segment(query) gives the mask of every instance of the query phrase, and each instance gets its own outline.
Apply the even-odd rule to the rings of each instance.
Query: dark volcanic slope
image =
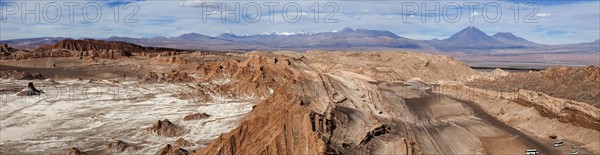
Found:
[[[500,44],[500,42],[489,36],[480,30],[475,27],[471,26],[460,31],[449,38],[443,40],[443,42],[447,44],[449,46],[462,46],[481,45],[493,45]]]

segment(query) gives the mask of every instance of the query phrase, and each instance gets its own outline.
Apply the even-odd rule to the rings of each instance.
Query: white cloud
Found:
[[[179,5],[181,6],[188,7],[199,7],[201,6],[203,1],[199,0],[184,0],[182,1],[181,1]]]
[[[476,12],[471,13],[469,17],[475,17],[480,15],[480,13],[475,11]]]
[[[539,13],[534,16],[538,17],[542,17],[542,18],[551,16],[551,14],[545,13]]]

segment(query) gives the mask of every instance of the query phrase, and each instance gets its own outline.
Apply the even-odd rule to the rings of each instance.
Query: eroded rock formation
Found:
[[[124,142],[125,141],[118,140],[118,141],[108,144],[107,148],[110,153],[120,153],[130,151],[134,151],[136,148],[137,147],[132,144]]]
[[[39,47],[32,51],[22,51],[13,49],[4,45],[0,49],[4,56],[3,57],[17,60],[37,58],[75,57],[82,59],[87,59],[87,57],[109,59],[117,59],[126,57],[130,57],[134,55],[152,56],[165,55],[170,56],[175,54],[172,53],[184,52],[188,51],[168,48],[146,47],[123,42],[111,41],[107,41],[88,39],[80,40],[66,39],[51,45],[44,45]]]
[[[90,39],[77,40],[71,39],[66,39],[56,43],[52,45],[41,46],[33,51],[40,52],[44,52],[51,51],[57,49],[63,49],[73,51],[98,51],[115,49],[125,51],[132,53],[154,52],[175,51],[183,51],[181,50],[167,48],[145,47],[129,43],[114,41],[106,41]]]
[[[193,144],[187,140],[184,139],[184,138],[180,138],[176,140],[175,143],[175,147],[188,147],[193,146]]]
[[[160,136],[171,137],[176,136],[178,133],[178,126],[172,123],[167,119],[163,119],[165,120],[159,120],[152,125],[151,127],[147,128],[147,130],[148,132],[156,134]]]
[[[0,59],[5,59],[9,58],[12,54],[20,50],[9,47],[7,44],[0,44]]]
[[[388,118],[401,118],[403,114],[396,112],[403,107],[385,99],[377,87],[372,78],[349,73],[348,70],[356,71],[360,68],[338,68],[334,70],[325,70],[317,65],[321,60],[312,61],[301,58],[254,54],[249,54],[248,59],[240,62],[235,61],[223,62],[202,65],[196,70],[202,74],[207,74],[206,79],[230,78],[231,82],[218,82],[217,92],[227,92],[238,95],[253,95],[267,97],[264,101],[260,102],[236,129],[221,136],[206,147],[200,150],[195,154],[242,154],[250,152],[272,154],[314,154],[375,153],[408,154],[419,153],[419,147],[415,145],[415,140],[402,122],[394,121]],[[423,72],[431,72],[431,69],[423,69]],[[390,77],[381,76],[376,78],[386,79]],[[461,75],[453,78],[460,78],[468,76]],[[374,76],[383,74],[373,72]],[[430,63],[429,67],[436,66]],[[430,77],[434,79],[440,77]]]

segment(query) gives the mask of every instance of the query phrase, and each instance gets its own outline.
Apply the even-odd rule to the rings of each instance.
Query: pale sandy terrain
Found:
[[[49,154],[59,154],[72,147],[76,147],[84,151],[96,154],[108,154],[107,144],[120,140],[133,144],[140,149],[123,153],[128,154],[154,154],[163,146],[169,143],[173,144],[178,138],[183,138],[195,144],[185,148],[192,150],[203,146],[221,134],[227,132],[237,126],[239,120],[244,114],[249,112],[255,103],[246,101],[215,102],[199,102],[191,98],[184,99],[178,98],[179,93],[193,91],[184,84],[143,84],[133,81],[124,81],[117,83],[102,81],[91,83],[75,80],[61,80],[56,83],[45,81],[33,81],[39,89],[47,93],[40,96],[17,96],[13,94],[1,94],[0,113],[0,144],[2,153]],[[175,124],[181,127],[181,134],[174,137],[161,137],[145,131],[154,121],[168,119]],[[28,81],[22,80],[2,80],[2,88],[15,87],[23,87]],[[198,112],[206,113],[212,116],[205,119],[191,121],[182,121],[183,117]]]

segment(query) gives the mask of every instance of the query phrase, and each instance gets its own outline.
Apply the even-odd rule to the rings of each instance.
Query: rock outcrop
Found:
[[[178,133],[178,126],[172,123],[167,119],[163,119],[165,120],[159,120],[152,125],[151,127],[147,128],[147,131],[154,134],[161,136],[168,137],[172,137],[177,135]]]
[[[13,58],[15,54],[23,53],[27,53],[30,51],[19,49],[13,48],[9,46],[6,44],[0,44],[0,60],[10,59]]]
[[[117,142],[113,142],[107,145],[108,152],[113,153],[120,153],[130,151],[134,151],[136,149],[134,145],[129,143],[123,142],[125,141],[118,140]]]
[[[24,59],[41,58],[68,57],[77,57],[80,59],[87,59],[88,57],[110,59],[117,59],[125,57],[130,57],[134,55],[141,55],[156,56],[162,53],[169,53],[186,52],[188,51],[168,48],[149,47],[145,47],[133,44],[123,42],[111,41],[107,41],[88,39],[80,40],[66,39],[51,45],[43,45],[30,52],[29,51],[7,52],[3,51],[11,51],[10,48],[1,47],[3,53],[8,53],[6,58],[20,60]]]
[[[186,121],[197,120],[207,118],[211,116],[205,113],[194,113],[196,114],[191,114],[184,117],[183,120]]]
[[[127,57],[129,57],[133,55],[131,52],[118,49],[104,49],[98,50],[80,51],[76,51],[61,49],[53,49],[48,51],[28,52],[17,52],[9,57],[16,60],[28,59],[41,58],[46,58],[69,57],[76,57],[80,59],[87,59],[85,60],[97,58],[110,59],[117,59]]]
[[[168,144],[166,145],[154,155],[189,155],[190,153],[186,150],[179,147],[173,147],[172,145]]]
[[[557,118],[559,121],[567,123],[572,123],[578,126],[586,127],[587,128],[600,130],[600,109],[589,104],[580,102],[562,99],[549,96],[543,93],[525,90],[519,90],[518,97],[516,102],[528,106],[534,107],[544,116],[553,118]]]
[[[190,141],[183,139],[185,138],[180,138],[176,140],[175,143],[175,147],[188,147],[193,146],[193,143],[189,142]]]
[[[79,149],[74,147],[72,148],[66,153],[63,155],[87,155],[87,153],[79,150]]]
[[[52,45],[41,46],[34,50],[36,52],[45,52],[54,50],[59,49],[74,51],[92,51],[113,50],[117,50],[126,51],[132,53],[154,52],[175,51],[184,51],[180,50],[167,48],[145,47],[129,43],[114,41],[106,41],[90,39],[76,40],[70,39],[66,39],[56,43]]]
[[[13,54],[13,53],[17,51],[16,49],[10,47],[6,44],[0,44],[0,59],[4,59],[8,57]]]
[[[190,75],[186,72],[177,71],[175,70],[170,71],[172,72],[162,73],[161,76],[161,80],[166,82],[175,83],[186,83],[191,82],[195,79]]]
[[[29,96],[40,95],[45,92],[38,90],[34,87],[34,86],[32,82],[29,82],[27,88],[23,89],[21,92],[17,93],[17,96]]]

